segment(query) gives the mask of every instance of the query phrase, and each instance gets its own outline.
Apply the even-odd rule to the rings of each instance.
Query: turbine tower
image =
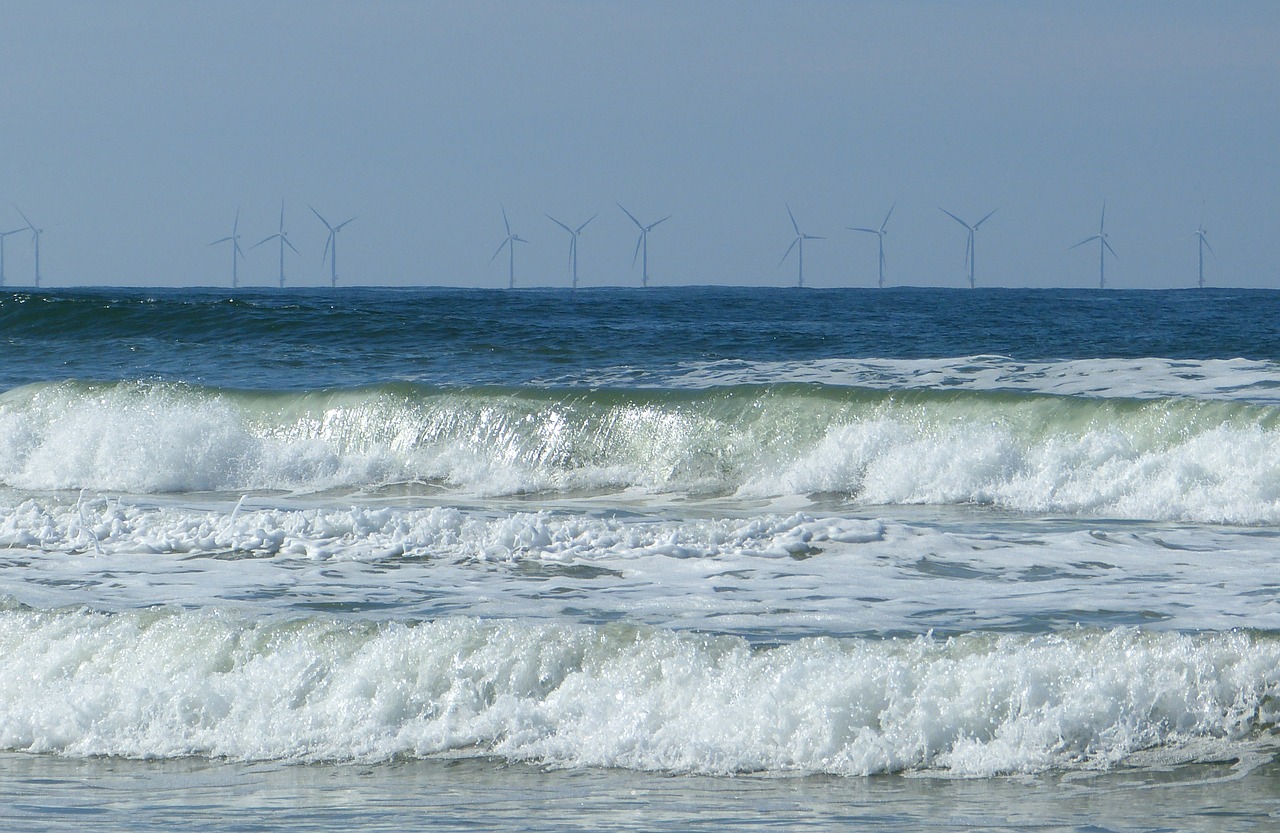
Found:
[[[805,240],[824,239],[824,237],[816,236],[802,233],[788,205],[786,205],[788,214],[792,223],[796,236],[779,262],[779,267],[783,264],[793,249],[798,248],[798,287],[804,287],[803,263],[803,245]]]
[[[9,236],[21,232],[26,231],[28,227],[22,227],[11,231],[0,232],[0,287],[3,287],[5,283],[4,260],[4,240]]]
[[[336,267],[336,245],[337,233],[347,224],[353,221],[355,216],[335,226],[331,225],[314,207],[308,206],[326,227],[329,232],[324,253],[322,257],[322,266],[326,258],[330,258],[331,268],[331,287],[336,287],[337,278]]]
[[[995,209],[972,226],[954,214],[941,208],[939,209],[968,230],[968,238],[966,252],[966,265],[968,273],[968,278],[971,289],[976,287],[975,274],[975,261],[976,257],[975,246],[975,234],[979,227],[999,209]]]
[[[1104,200],[1098,233],[1089,237],[1070,247],[1075,248],[1095,240],[1099,241],[1099,287],[1105,289],[1105,255],[1108,250],[1114,257],[1118,257],[1109,243],[1108,236],[1105,231],[1105,213],[1106,205]]]
[[[300,254],[287,237],[287,233],[284,229],[284,203],[282,199],[279,229],[277,233],[268,237],[251,247],[251,249],[261,245],[274,239],[279,239],[279,284],[280,288],[284,288],[285,284],[284,263],[284,251],[286,246],[291,249],[297,254]]]
[[[1198,240],[1199,256],[1199,270],[1198,287],[1203,289],[1205,285],[1203,268],[1204,264],[1204,251],[1207,247],[1211,255],[1214,254],[1211,246],[1207,240],[1207,230],[1203,228],[1203,220],[1201,220],[1195,233]],[[2,283],[2,272],[0,272],[0,283]],[[2,249],[0,249],[0,256],[2,256]]]
[[[34,259],[35,271],[34,284],[35,288],[39,288],[41,279],[40,268],[40,236],[43,234],[44,230],[34,226],[23,212],[15,206],[19,213],[27,224],[26,228],[32,232],[32,238],[34,245]]]
[[[670,218],[671,214],[647,225],[641,224],[639,220],[620,204],[618,204],[620,209],[628,216],[637,227],[640,232],[635,253],[633,255],[633,268],[638,255],[643,251],[642,279],[642,286],[647,287],[648,282],[647,263],[647,233],[659,224]]]
[[[508,248],[509,252],[509,289],[514,288],[514,242],[528,243],[528,241],[511,232],[510,226],[503,206],[502,208],[502,214],[507,235],[497,249],[490,261],[491,264],[501,252],[504,247]]]
[[[571,237],[570,241],[569,256],[572,278],[572,288],[576,289],[578,285],[577,256],[577,249],[578,237],[587,224],[597,215],[594,215],[575,229],[571,228],[564,223],[547,214],[546,216],[555,223],[569,233]]]
[[[232,235],[216,240],[208,245],[213,246],[228,242],[232,243],[232,288],[238,288],[238,260],[246,258],[239,244],[240,235],[238,233],[238,219],[240,211],[238,207],[234,220]]]
[[[886,215],[881,225],[878,229],[858,227],[845,227],[849,230],[875,234],[878,236],[879,253],[879,264],[878,287],[883,289],[885,276],[884,238],[886,233],[886,229],[887,223],[896,206],[896,202]]]

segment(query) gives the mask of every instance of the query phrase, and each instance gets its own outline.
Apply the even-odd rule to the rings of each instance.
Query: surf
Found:
[[[103,615],[89,610],[35,611],[10,604],[0,612],[0,641],[9,671],[0,682],[0,748],[72,756],[176,758],[194,755],[241,760],[383,761],[401,757],[491,757],[569,766],[598,766],[685,773],[795,772],[856,776],[887,772],[934,771],[968,777],[1113,767],[1140,753],[1216,760],[1266,746],[1280,715],[1280,643],[1269,637],[1240,632],[1192,635],[1087,630],[1044,636],[970,634],[962,637],[875,640],[815,638],[775,647],[753,646],[738,637],[687,634],[630,625],[581,626],[464,619],[380,624],[323,619],[248,620],[229,613],[158,610]]]
[[[145,382],[32,384],[0,394],[0,482],[13,488],[46,491],[87,489],[139,493],[276,490],[304,493],[333,489],[366,490],[397,483],[431,484],[451,494],[481,496],[574,494],[635,489],[652,494],[760,498],[784,495],[836,495],[849,505],[977,505],[1026,512],[1244,524],[1271,523],[1280,518],[1280,407],[1220,400],[1093,398],[1001,391],[886,390],[813,384],[736,385],[702,389],[579,389],[390,385],[294,392],[264,392]]]

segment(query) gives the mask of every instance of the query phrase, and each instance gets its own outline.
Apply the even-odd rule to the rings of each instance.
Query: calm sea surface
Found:
[[[693,288],[583,291],[346,290],[332,291],[100,290],[0,294],[0,827],[17,830],[502,829],[1273,830],[1280,816],[1280,293],[1236,290],[1145,292],[954,290],[819,291]]]

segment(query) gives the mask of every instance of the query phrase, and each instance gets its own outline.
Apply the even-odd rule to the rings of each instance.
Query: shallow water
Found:
[[[57,830],[88,824],[96,830],[367,830],[625,830],[680,831],[693,829],[884,830],[1125,831],[1198,831],[1202,833],[1270,830],[1280,818],[1280,768],[1273,763],[1241,777],[1240,768],[1224,762],[1074,776],[969,780],[892,776],[866,778],[738,776],[730,779],[593,769],[559,770],[492,760],[413,761],[364,766],[251,765],[194,759],[145,762],[114,759],[68,760],[54,757],[0,754],[0,792],[13,797],[5,827],[17,831]]]

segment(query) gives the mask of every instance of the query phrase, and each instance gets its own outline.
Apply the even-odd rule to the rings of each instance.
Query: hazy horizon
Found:
[[[221,244],[240,210],[242,287],[274,286],[278,262],[275,246],[250,247],[276,233],[282,198],[292,251],[284,264],[290,286],[327,286],[326,230],[311,208],[335,224],[355,218],[339,235],[338,285],[506,287],[503,207],[515,233],[531,242],[516,250],[516,287],[569,286],[569,236],[545,214],[574,227],[596,214],[579,239],[579,286],[640,286],[635,227],[619,203],[645,224],[672,215],[649,235],[650,284],[789,286],[796,281],[795,253],[778,265],[794,236],[787,205],[803,232],[824,237],[805,246],[805,284],[813,288],[875,286],[876,238],[845,227],[877,227],[894,205],[886,236],[886,285],[965,287],[965,231],[939,208],[972,222],[998,209],[976,234],[977,287],[1092,287],[1099,279],[1096,247],[1069,248],[1097,232],[1103,202],[1115,258],[1106,263],[1109,288],[1188,288],[1196,283],[1196,228],[1202,221],[1216,256],[1205,256],[1208,286],[1280,287],[1280,175],[1274,162],[1280,115],[1280,7],[1254,0],[1214,8],[1194,3],[786,3],[313,3],[34,3],[6,3],[0,53],[10,83],[0,141],[0,232],[23,227],[18,207],[41,229],[42,286],[230,286],[230,252]],[[29,286],[35,266],[29,233],[5,240],[6,286]]]

